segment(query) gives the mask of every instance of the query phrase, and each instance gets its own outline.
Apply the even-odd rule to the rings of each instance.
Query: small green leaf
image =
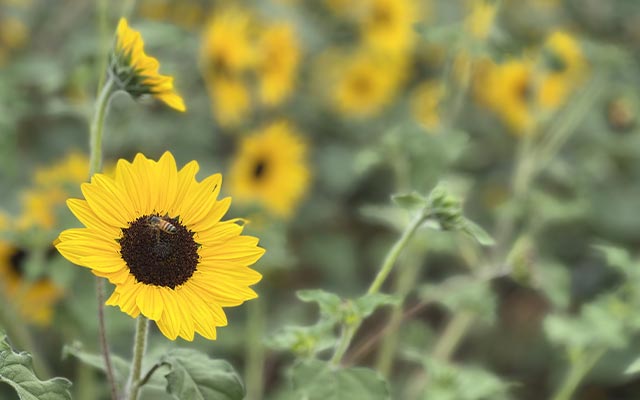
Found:
[[[476,240],[480,244],[484,246],[493,246],[495,243],[494,239],[481,227],[472,221],[468,219],[464,218],[462,230]]]
[[[310,357],[321,351],[335,347],[336,338],[333,327],[335,323],[322,321],[312,326],[286,326],[274,333],[267,341],[267,346],[279,350],[287,350],[292,352],[300,357]]]
[[[66,345],[63,347],[62,354],[63,359],[69,356],[73,356],[85,364],[104,372],[106,371],[103,354],[95,354],[84,351],[80,342],[76,342],[71,345]],[[111,360],[116,383],[121,387],[125,385],[129,372],[129,362],[118,356],[111,354]]]
[[[244,398],[245,390],[240,378],[228,361],[211,359],[201,352],[190,349],[174,349],[162,357],[162,361],[170,365],[171,371],[165,375],[167,382],[167,391],[177,399],[204,400],[212,399],[221,400],[240,400]]]
[[[338,316],[340,313],[340,309],[342,302],[341,298],[335,294],[318,289],[312,290],[301,290],[296,292],[297,297],[304,302],[313,302],[317,303],[322,314],[326,316]]]
[[[0,332],[0,381],[9,384],[17,393],[21,400],[63,400],[72,399],[69,390],[71,383],[68,379],[58,377],[44,381],[39,380],[33,371],[31,355],[25,352],[15,353],[7,342],[5,333]]]
[[[387,383],[376,371],[367,368],[355,367],[340,369],[331,368],[327,362],[316,360],[305,360],[292,368],[292,377],[293,387],[296,393],[295,398],[310,400],[350,400],[355,399],[384,400],[391,399]]]
[[[378,307],[386,305],[395,305],[399,304],[400,300],[397,296],[390,295],[378,293],[374,293],[372,294],[367,294],[355,300],[355,305],[360,317],[364,319],[373,313]]]
[[[427,199],[423,196],[416,192],[400,194],[394,194],[391,198],[394,203],[400,207],[410,211],[417,210],[425,208],[428,204]]]
[[[626,369],[624,373],[627,375],[638,374],[636,373],[640,372],[640,358],[638,358],[632,362]]]

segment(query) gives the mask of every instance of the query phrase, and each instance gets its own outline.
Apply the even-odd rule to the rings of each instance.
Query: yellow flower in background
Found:
[[[271,124],[245,138],[241,142],[230,169],[230,181],[231,193],[238,201],[247,203],[254,202],[261,204],[268,210],[274,214],[283,217],[291,216],[307,190],[310,179],[310,173],[306,161],[307,145],[290,124],[284,121],[278,121]]]
[[[495,1],[483,0],[469,0],[468,2],[471,10],[469,15],[465,21],[465,27],[474,38],[482,40],[486,38],[490,32],[494,22],[495,16],[497,10]]]
[[[199,168],[197,162],[192,161],[179,170],[171,153],[167,152],[156,162],[139,153],[131,163],[121,159],[117,165],[114,179],[102,174],[95,174],[90,182],[81,186],[85,200],[69,199],[66,204],[85,227],[62,231],[55,246],[63,256],[75,264],[89,268],[97,276],[107,278],[116,288],[106,304],[120,307],[122,311],[134,318],[141,314],[154,321],[167,338],[174,340],[179,336],[191,342],[196,332],[208,339],[216,339],[216,328],[228,324],[223,307],[237,306],[258,296],[250,287],[261,279],[260,273],[248,268],[263,255],[264,249],[257,246],[258,238],[241,235],[243,229],[236,220],[220,221],[231,205],[231,198],[217,199],[221,188],[221,174],[215,174],[199,182],[194,178]]]
[[[490,62],[484,66],[484,72],[475,86],[476,95],[490,108],[495,111],[514,134],[521,135],[530,131],[534,125],[535,119],[532,114],[531,105],[535,103],[534,65],[531,61],[517,60],[510,60],[501,64],[494,64]]]
[[[125,18],[121,18],[117,28],[115,45],[110,62],[110,73],[118,88],[128,92],[132,97],[137,98],[143,95],[150,95],[177,110],[184,112],[186,108],[182,97],[174,90],[173,77],[159,74],[159,63],[156,59],[145,54],[144,49],[144,44],[141,34],[137,31],[130,28]]]
[[[411,110],[415,119],[426,128],[428,132],[435,133],[440,125],[441,121],[440,117],[439,106],[446,93],[446,87],[441,81],[427,81],[417,86],[411,95]]]
[[[364,16],[361,22],[361,31],[365,44],[372,48],[392,53],[401,53],[411,49],[417,38],[417,34],[414,29],[414,24],[421,21],[425,18],[425,11],[419,9],[417,0],[366,0]]]
[[[326,67],[334,70],[335,76],[332,98],[335,108],[345,115],[362,116],[369,116],[378,112],[386,105],[392,101],[396,93],[399,84],[404,78],[404,64],[395,59],[389,58],[382,54],[374,54],[367,52],[361,52],[346,60],[336,60],[334,65]]]
[[[271,106],[279,104],[290,94],[293,89],[300,60],[299,44],[293,26],[286,23],[278,23],[268,27],[261,33],[258,47],[259,61],[257,67],[257,72],[259,84],[259,97],[264,104]]]
[[[34,172],[34,183],[40,187],[63,186],[71,184],[77,185],[87,180],[89,173],[89,159],[85,154],[75,150],[72,150],[63,158],[59,161],[39,168]]]
[[[248,13],[236,8],[230,8],[217,11],[208,22],[203,34],[200,52],[200,57],[204,75],[208,79],[216,79],[220,77],[229,77],[247,70],[253,67],[256,59],[254,45],[251,34],[251,19]]]
[[[198,27],[203,23],[206,13],[204,5],[200,2],[195,0],[183,0],[178,2],[166,0],[143,0],[138,3],[138,13],[142,16],[153,20],[164,21],[170,21],[184,28],[193,28]]]
[[[217,122],[223,127],[233,127],[240,124],[245,116],[249,113],[251,105],[250,95],[248,86],[239,78],[221,78],[208,81],[207,86],[210,95],[212,99],[211,105],[213,114]]]
[[[0,16],[0,66],[6,63],[11,52],[12,51],[21,47],[25,44],[29,36],[29,30],[23,21],[11,16]]]
[[[53,314],[53,306],[63,297],[63,290],[46,278],[33,281],[29,281],[24,278],[24,264],[28,256],[26,251],[15,246],[6,241],[0,240],[0,284],[2,288],[1,292],[6,298],[2,301],[12,303],[21,317],[32,324],[43,326],[50,324]],[[3,230],[7,225],[3,223],[0,226]]]
[[[541,105],[548,108],[555,108],[561,106],[566,100],[573,90],[577,88],[584,80],[587,68],[586,62],[579,44],[575,38],[566,32],[560,31],[556,31],[549,36],[543,46],[542,53],[543,62],[545,66],[546,73],[544,78],[541,83],[539,100]]]

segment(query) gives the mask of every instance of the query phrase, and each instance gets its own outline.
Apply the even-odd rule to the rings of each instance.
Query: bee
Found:
[[[172,224],[161,217],[157,216],[150,216],[148,219],[148,225],[156,230],[157,235],[159,236],[159,232],[162,232],[170,234],[174,234],[177,232],[177,228]]]

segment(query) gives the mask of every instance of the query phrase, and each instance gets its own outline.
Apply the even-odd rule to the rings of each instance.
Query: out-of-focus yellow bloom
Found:
[[[376,113],[391,101],[395,95],[399,84],[404,79],[404,63],[386,55],[367,52],[361,52],[345,60],[335,60],[335,64],[325,68],[334,69],[335,77],[332,98],[335,108],[340,112],[346,115],[361,116],[368,116]]]
[[[439,110],[439,105],[446,93],[445,85],[439,81],[427,81],[417,86],[411,95],[411,110],[414,118],[426,128],[429,133],[437,133],[437,129],[440,125],[441,121]]]
[[[224,10],[217,11],[208,22],[203,35],[200,57],[205,78],[213,78],[224,77],[246,71],[255,64],[255,51],[251,36],[251,19],[249,13],[236,8],[229,8]]]
[[[12,51],[23,46],[27,40],[29,35],[29,29],[22,21],[14,17],[8,16],[0,16],[0,66],[6,63],[9,56]]]
[[[273,123],[243,139],[231,165],[230,174],[230,183],[232,196],[239,202],[255,202],[260,204],[277,216],[290,217],[295,209],[306,192],[310,181],[310,174],[306,160],[307,146],[299,135],[285,120]]]
[[[547,108],[557,108],[563,104],[574,89],[578,87],[584,80],[587,70],[586,62],[579,44],[569,33],[561,31],[556,31],[549,36],[544,45],[542,51],[542,62],[546,71],[545,76],[541,83],[539,100],[541,105]]]
[[[34,183],[40,187],[50,187],[55,186],[62,187],[69,184],[77,185],[87,180],[89,173],[89,158],[84,154],[76,150],[72,151],[61,160],[48,166],[38,168],[34,174]]]
[[[174,90],[173,77],[159,74],[159,63],[156,59],[145,54],[144,49],[144,44],[141,34],[137,31],[130,28],[125,18],[121,18],[117,28],[115,44],[110,63],[111,75],[119,89],[126,91],[135,98],[148,94],[164,102],[171,107],[179,111],[186,111],[182,97]]]
[[[220,78],[207,82],[208,90],[212,99],[212,111],[217,122],[224,127],[234,127],[241,123],[244,117],[248,114],[251,105],[249,89],[243,81],[237,78],[230,79],[228,78]]]
[[[259,83],[259,97],[264,104],[271,106],[281,103],[293,90],[300,58],[299,44],[293,27],[285,22],[269,26],[262,34],[258,48],[259,60],[257,68]]]
[[[496,11],[497,11],[495,2],[491,2],[487,0],[469,0],[471,11],[465,22],[466,28],[473,37],[481,40],[487,37],[494,22]]]
[[[419,9],[418,4],[416,0],[366,0],[365,7],[365,11],[361,27],[363,37],[366,44],[370,47],[392,53],[405,52],[412,48],[417,38],[417,35],[414,29],[414,24],[421,21],[425,18],[425,10]]]
[[[184,28],[195,28],[200,26],[204,20],[206,13],[205,7],[199,1],[195,0],[169,1],[168,0],[144,0],[139,2],[138,11],[140,15],[146,18],[162,21],[170,21]]]
[[[514,134],[520,135],[529,132],[532,128],[535,120],[532,114],[531,105],[534,98],[534,65],[531,61],[515,60],[510,60],[501,64],[493,64],[489,61],[483,68],[483,73],[475,85],[475,91],[480,100],[497,113]]]

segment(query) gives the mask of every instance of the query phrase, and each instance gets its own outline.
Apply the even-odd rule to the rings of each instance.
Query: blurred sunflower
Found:
[[[163,0],[144,0],[138,3],[138,11],[141,16],[154,20],[165,21],[170,21],[184,28],[194,28],[199,27],[202,23],[205,14],[206,16],[205,7],[199,1],[193,0],[185,0],[178,2]]]
[[[522,60],[510,60],[500,64],[486,63],[481,67],[482,72],[474,86],[476,94],[481,101],[496,112],[513,134],[520,135],[525,134],[533,128],[535,120],[531,108],[532,103],[535,99],[534,66],[533,62]]]
[[[5,297],[5,301],[16,305],[16,310],[27,322],[42,326],[46,326],[51,322],[54,304],[63,297],[63,290],[48,279],[43,278],[35,281],[26,280],[24,276],[24,264],[28,257],[28,251],[15,246],[8,241],[0,240],[0,283],[3,287],[0,291]],[[7,221],[0,221],[0,229],[4,230],[8,225]]]
[[[250,35],[251,19],[249,14],[237,8],[230,8],[218,12],[209,20],[203,34],[200,52],[200,64],[211,100],[212,112],[218,123],[224,127],[231,127],[240,123],[245,115],[250,111],[251,103],[249,88],[244,79],[244,74],[255,66],[256,58],[254,44]]]
[[[260,56],[257,67],[257,73],[259,84],[259,97],[264,104],[274,106],[280,103],[290,94],[293,89],[300,58],[299,44],[293,27],[287,23],[279,23],[268,27],[262,32],[257,52]]]
[[[156,59],[145,54],[144,49],[144,44],[141,34],[137,31],[130,28],[125,18],[121,18],[116,31],[116,39],[110,62],[110,75],[118,88],[127,92],[135,99],[143,95],[150,95],[177,110],[184,112],[186,108],[182,97],[175,91],[172,77],[159,74],[159,63]]]
[[[493,25],[497,9],[495,2],[487,0],[470,0],[466,2],[471,11],[465,21],[465,26],[469,33],[475,38],[481,40],[485,39],[488,35]]]
[[[306,144],[288,122],[278,121],[271,124],[243,139],[230,167],[231,193],[238,201],[259,203],[274,214],[285,218],[291,215],[306,192],[310,181],[310,174],[306,160],[307,148]]]
[[[411,95],[411,110],[415,119],[426,128],[428,132],[435,133],[441,122],[439,108],[441,102],[446,92],[446,87],[441,81],[427,81],[417,86],[413,91]]]
[[[365,0],[365,11],[361,23],[361,33],[364,40],[365,44],[372,48],[392,53],[404,53],[412,48],[417,38],[417,34],[414,30],[414,24],[425,18],[425,11],[418,8],[418,2],[415,0]]]
[[[545,76],[541,83],[540,89],[539,100],[541,105],[547,108],[556,108],[562,105],[570,94],[574,90],[583,82],[586,74],[587,66],[579,44],[574,37],[566,32],[560,31],[556,31],[549,36],[543,46],[542,53],[544,68],[546,72]]]
[[[369,116],[378,112],[383,107],[392,101],[396,93],[399,84],[402,80],[404,75],[404,65],[396,59],[387,57],[381,54],[375,54],[365,51],[357,54],[345,60],[336,60],[332,62],[333,66],[321,69],[325,71],[333,69],[335,74],[332,100],[337,110],[346,115],[361,116]]]
[[[62,231],[55,246],[63,256],[75,264],[89,268],[95,275],[107,278],[116,288],[105,304],[117,306],[124,312],[134,318],[141,314],[156,322],[159,329],[167,338],[174,340],[179,336],[191,342],[196,332],[208,339],[216,339],[216,327],[227,325],[227,320],[222,307],[236,306],[258,296],[249,286],[259,281],[262,275],[248,267],[262,256],[265,250],[257,246],[258,238],[240,235],[243,229],[235,220],[221,221],[231,203],[231,198],[217,199],[221,186],[221,174],[215,174],[199,182],[194,178],[199,168],[197,162],[192,161],[179,170],[171,153],[167,152],[156,162],[138,153],[132,163],[122,160],[118,161],[114,179],[102,174],[95,174],[90,182],[81,186],[85,200],[69,199],[66,204],[85,227]]]

